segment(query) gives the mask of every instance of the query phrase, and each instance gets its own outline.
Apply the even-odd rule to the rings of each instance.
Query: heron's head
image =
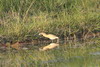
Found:
[[[39,51],[43,51],[43,48],[39,48]]]
[[[39,33],[39,35],[45,35],[47,33]]]

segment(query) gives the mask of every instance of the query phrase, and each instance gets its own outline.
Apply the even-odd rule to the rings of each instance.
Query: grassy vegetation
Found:
[[[38,35],[39,32],[43,32],[52,33],[58,35],[60,37],[64,36],[65,37],[72,35],[74,35],[74,34],[78,36],[79,34],[83,34],[83,36],[88,32],[100,31],[99,28],[100,30],[100,1],[98,0],[64,0],[28,0],[30,1],[26,0],[0,0],[0,36],[4,36],[9,39],[10,37],[10,40],[23,40],[28,36],[32,36],[34,40],[35,39],[39,38]]]

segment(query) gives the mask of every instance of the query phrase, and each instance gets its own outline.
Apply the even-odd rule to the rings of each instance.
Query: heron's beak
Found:
[[[39,35],[41,35],[40,32]]]

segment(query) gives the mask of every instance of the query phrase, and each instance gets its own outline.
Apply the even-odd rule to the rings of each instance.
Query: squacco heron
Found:
[[[51,41],[52,39],[52,43],[54,39],[57,39],[57,43],[59,43],[59,37],[56,36],[52,34],[40,33],[39,34],[39,35],[43,35],[45,37],[50,39]]]

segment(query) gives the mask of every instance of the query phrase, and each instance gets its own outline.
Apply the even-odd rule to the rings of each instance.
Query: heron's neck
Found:
[[[48,35],[47,34],[43,34],[43,36],[47,37]]]

